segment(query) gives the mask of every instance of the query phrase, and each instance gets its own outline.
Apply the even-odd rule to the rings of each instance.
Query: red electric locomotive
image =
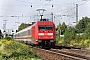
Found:
[[[50,47],[48,48],[54,47],[54,46],[56,42],[56,41],[55,37],[56,39],[55,34],[55,26],[53,22],[47,21],[39,21],[37,22],[31,26],[28,27],[18,32],[14,35],[15,40],[20,41],[24,41],[24,42],[29,44],[33,44],[43,47],[41,48],[46,47]]]

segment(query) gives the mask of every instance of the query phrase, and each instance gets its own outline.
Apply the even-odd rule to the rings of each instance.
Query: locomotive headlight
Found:
[[[50,38],[53,38],[53,36],[50,36]]]
[[[37,38],[42,38],[40,36]]]
[[[54,40],[50,40],[50,42],[54,42]]]
[[[40,40],[38,40],[38,42],[43,42]]]
[[[41,36],[38,36],[38,38],[41,38]]]
[[[38,41],[37,39],[36,41]]]
[[[37,37],[40,38],[41,38],[41,36]]]

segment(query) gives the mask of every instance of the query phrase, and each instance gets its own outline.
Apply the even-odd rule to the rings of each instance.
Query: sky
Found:
[[[18,29],[18,26],[22,23],[30,23],[35,21],[35,22],[39,20],[40,19],[40,15],[41,13],[42,15],[42,11],[40,10],[40,14],[39,12],[39,11],[36,10],[40,9],[45,9],[46,11],[43,12],[43,16],[44,14],[43,18],[45,18],[52,19],[52,17],[51,13],[53,13],[53,22],[54,22],[56,26],[60,23],[64,22],[68,25],[74,25],[76,24],[72,22],[76,22],[76,4],[78,4],[78,19],[79,21],[82,17],[86,16],[90,17],[90,0],[0,0],[0,30],[4,31],[3,30],[3,26],[5,23],[5,19],[6,21],[6,30],[14,30]]]

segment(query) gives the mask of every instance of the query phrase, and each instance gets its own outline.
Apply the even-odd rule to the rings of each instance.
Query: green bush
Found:
[[[60,40],[60,36],[56,36],[56,42],[57,44]]]
[[[2,46],[1,42],[0,44],[0,48]]]
[[[5,41],[9,44],[7,44],[4,46],[4,50],[2,51],[0,56],[0,60],[34,60],[32,59],[37,60],[43,60],[41,58],[36,55],[29,49],[27,45],[17,42],[12,40],[13,41],[9,40],[8,42],[7,40]],[[9,43],[8,43],[9,41],[11,42]]]
[[[12,40],[12,37],[7,36],[3,39],[9,40]]]

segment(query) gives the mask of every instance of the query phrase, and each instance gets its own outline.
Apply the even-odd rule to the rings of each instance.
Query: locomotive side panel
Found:
[[[36,41],[35,44],[38,44],[38,23],[36,23],[35,28],[35,37]]]
[[[32,34],[31,35],[31,43],[34,44],[35,42],[35,27],[34,25],[31,29]]]
[[[38,39],[37,30],[38,32],[37,28],[37,24],[36,24],[31,28],[32,32],[32,36],[31,34],[32,38],[31,40],[33,44],[38,44],[38,40],[37,37]]]

